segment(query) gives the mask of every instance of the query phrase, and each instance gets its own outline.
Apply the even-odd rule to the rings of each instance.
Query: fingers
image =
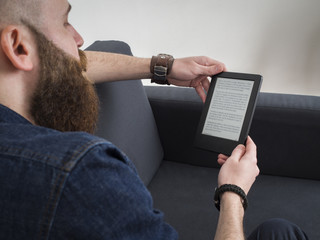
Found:
[[[250,157],[255,157],[256,155],[256,146],[252,139],[248,136],[246,144],[246,148],[245,146],[241,144],[236,147],[232,153],[231,157],[238,159],[242,158],[244,155],[248,154],[253,155]],[[218,162],[221,166],[222,165],[226,162],[229,157],[229,156],[223,154],[219,154],[218,157]]]
[[[219,154],[218,157],[219,158],[226,160],[230,157],[228,156],[223,154]]]
[[[194,60],[199,64],[208,68],[203,68],[203,75],[209,75],[207,76],[213,75],[226,70],[226,68],[224,64],[223,63],[208,57],[196,57]],[[205,72],[206,71],[208,72]]]
[[[201,85],[200,85],[196,87],[195,88],[195,89],[197,93],[201,99],[203,103],[205,102],[206,98],[206,93]]]
[[[187,58],[176,59],[172,68],[172,70],[168,76],[169,81],[170,83],[178,86],[191,87],[195,88],[196,92],[200,97],[203,102],[205,102],[206,96],[210,86],[210,82],[208,78],[221,72],[226,70],[225,65],[222,63],[213,59],[206,57],[191,57]]]
[[[209,77],[205,77],[202,82],[203,89],[207,92],[209,91],[210,83],[209,79],[207,78]]]
[[[227,161],[229,157],[231,157],[236,160],[239,161],[244,154],[245,154],[246,150],[245,146],[243,145],[238,145],[233,151],[231,155],[232,156],[228,156],[223,154],[219,154],[218,156],[218,160],[217,160],[220,165],[222,165]]]
[[[208,76],[210,77],[219,73],[220,73],[226,69],[224,64],[212,59],[203,57],[208,60],[203,63],[200,63],[199,68],[199,75],[202,76],[199,85],[197,83],[196,91],[204,103],[205,101],[207,92],[209,91],[210,83]]]
[[[193,57],[192,60],[197,64],[197,68],[195,70],[196,75],[209,76],[215,75],[221,72],[226,70],[226,68],[224,64],[216,60],[212,59],[208,57],[202,56],[198,56],[200,57]]]
[[[207,76],[202,76],[196,80],[193,83],[192,81],[190,87],[194,87],[197,93],[200,97],[203,102],[205,102],[207,94],[208,91],[210,86],[210,82]]]
[[[218,163],[218,164],[222,166],[226,161],[226,160],[220,158],[219,157],[217,161]]]
[[[218,161],[217,159],[218,164],[223,165],[227,160],[228,158],[229,157],[223,154],[219,154],[218,157]]]
[[[248,137],[247,142],[247,146],[241,145],[241,144],[236,147],[229,158],[223,154],[218,154],[218,163],[223,165],[220,170],[218,178],[218,185],[220,186],[227,183],[236,185],[240,187],[244,190],[247,195],[249,191],[259,173],[259,169],[257,165],[256,150],[256,146],[250,137]]]

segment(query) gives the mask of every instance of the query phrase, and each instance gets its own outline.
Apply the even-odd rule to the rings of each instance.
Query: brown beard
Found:
[[[80,62],[74,59],[58,48],[41,33],[32,26],[28,26],[34,34],[38,48],[40,63],[39,81],[31,100],[31,107],[30,111],[34,120],[37,125],[62,131],[83,131],[93,133],[96,127],[98,117],[99,101],[94,87],[90,80],[82,73],[86,70],[86,60],[84,52],[79,50]]]

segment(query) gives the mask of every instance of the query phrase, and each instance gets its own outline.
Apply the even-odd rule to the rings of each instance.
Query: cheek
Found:
[[[58,48],[59,48],[76,59],[79,60],[80,60],[78,49],[78,48],[75,44],[73,39],[66,40],[68,39],[64,38],[63,39],[63,40],[56,43],[55,43]]]
[[[55,45],[57,47],[69,55],[73,56],[74,58],[78,60],[80,59],[78,51],[78,47],[73,38],[67,30],[66,33],[58,35],[57,34],[53,34],[50,36],[49,37]]]

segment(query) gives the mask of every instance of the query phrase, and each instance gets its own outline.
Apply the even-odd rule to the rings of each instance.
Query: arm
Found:
[[[218,224],[215,237],[215,240],[236,240],[234,239],[240,240],[244,240],[243,225],[244,210],[239,196],[231,192],[227,192],[223,194],[221,199],[220,212]]]
[[[108,81],[131,80],[151,78],[150,67],[150,59],[146,58],[139,58],[121,54],[109,53],[105,52],[85,51],[88,62],[87,73],[88,77],[96,83]]]
[[[230,157],[220,154],[218,157],[218,161],[222,166],[218,178],[218,186],[225,184],[233,184],[238,186],[243,189],[247,195],[259,172],[259,168],[257,166],[256,151],[256,147],[253,141],[248,136],[247,146],[240,145],[235,149]],[[215,240],[240,239],[244,239],[243,225],[244,209],[243,209],[240,197],[236,194],[231,192],[227,192],[221,195],[221,206],[219,220],[215,238]]]
[[[119,54],[101,52],[85,51],[88,62],[87,75],[95,83],[106,81],[110,81],[144,79],[152,78],[150,71],[150,65],[151,59],[147,58],[140,58]],[[205,101],[206,93],[209,88],[209,81],[208,77],[219,73],[226,70],[224,64],[207,57],[191,57],[187,58],[175,59],[171,72],[168,76],[168,82],[176,86],[191,87],[195,88],[202,100]]]

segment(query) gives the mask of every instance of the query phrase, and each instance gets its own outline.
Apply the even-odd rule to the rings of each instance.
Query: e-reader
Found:
[[[209,88],[196,135],[195,145],[200,148],[219,153],[230,155],[235,147],[239,144],[244,144],[247,138],[254,113],[258,96],[262,82],[262,75],[228,72],[224,72],[212,77],[211,83]]]

